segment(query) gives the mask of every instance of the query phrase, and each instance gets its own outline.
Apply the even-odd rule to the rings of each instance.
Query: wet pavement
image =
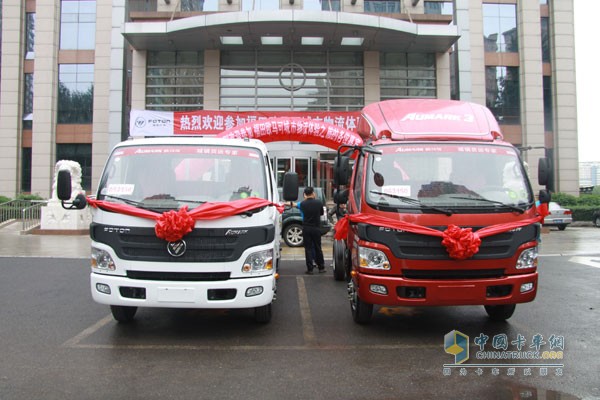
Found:
[[[600,356],[599,324],[600,296],[596,286],[600,275],[600,228],[571,226],[566,231],[550,230],[542,235],[542,276],[536,301],[518,306],[514,316],[507,323],[490,321],[482,307],[377,307],[371,325],[357,325],[352,321],[345,283],[334,281],[332,274],[304,275],[303,249],[283,247],[283,262],[271,324],[256,324],[249,310],[204,310],[140,309],[133,324],[116,324],[106,306],[94,303],[89,293],[89,237],[85,235],[19,235],[18,226],[0,228],[0,335],[4,345],[0,361],[0,400],[31,398],[58,399],[214,398],[223,399],[423,399],[428,398],[520,400],[547,399],[600,399],[597,367]],[[550,360],[553,365],[560,361],[564,368],[516,368],[516,372],[502,362],[499,368],[476,368],[478,347],[472,344],[469,364],[446,371],[445,367],[454,357],[444,351],[444,338],[451,330],[458,330],[473,340],[483,333],[491,339],[485,349],[490,351],[492,338],[506,334],[511,340],[523,334],[529,343],[539,333],[547,343],[552,334],[564,337],[564,360]],[[331,237],[324,237],[325,256],[330,257]]]

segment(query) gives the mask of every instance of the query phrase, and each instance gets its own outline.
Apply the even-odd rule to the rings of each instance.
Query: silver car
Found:
[[[568,224],[572,223],[572,212],[570,209],[562,208],[558,203],[554,202],[549,202],[549,215],[546,216],[543,223],[544,226],[556,226],[560,231],[565,230]]]

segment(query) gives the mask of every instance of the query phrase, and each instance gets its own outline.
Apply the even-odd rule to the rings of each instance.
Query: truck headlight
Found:
[[[108,270],[113,272],[116,268],[115,263],[110,255],[107,251],[92,247],[91,254],[91,265],[92,269],[95,269],[107,271]]]
[[[518,269],[534,268],[538,266],[538,250],[537,246],[535,247],[529,248],[523,251],[520,255],[517,262],[516,267]]]
[[[246,259],[242,267],[242,272],[247,273],[260,272],[269,271],[273,269],[273,249],[268,249],[270,250],[266,250],[250,254]]]
[[[359,256],[359,263],[360,267],[366,268],[379,269],[389,270],[391,267],[386,255],[382,251],[374,249],[359,246],[358,250]]]

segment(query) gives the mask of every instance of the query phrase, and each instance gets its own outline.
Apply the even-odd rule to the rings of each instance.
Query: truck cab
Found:
[[[92,297],[98,303],[109,305],[115,319],[120,322],[131,322],[138,307],[195,308],[252,308],[257,322],[268,322],[271,318],[271,306],[276,290],[276,273],[280,257],[280,236],[281,216],[276,206],[279,200],[265,145],[258,140],[170,137],[128,140],[117,145],[108,158],[95,196],[87,201],[92,207],[90,234],[92,240],[90,281]],[[169,235],[158,235],[158,220]],[[187,223],[192,224],[183,233],[177,230]],[[245,205],[240,212],[239,204]]]
[[[406,306],[483,305],[492,319],[503,320],[511,316],[517,304],[534,300],[537,288],[538,243],[541,221],[527,171],[518,149],[504,141],[494,117],[485,107],[470,103],[441,100],[393,100],[369,105],[363,110],[362,133],[366,139],[365,145],[340,150],[335,172],[338,185],[347,185],[348,229],[337,235],[334,247],[334,269],[343,268],[347,279],[352,315],[357,323],[367,323],[371,317],[373,305]],[[351,178],[348,172],[348,155],[355,158]],[[549,197],[543,192],[540,197],[546,203]],[[449,237],[451,227],[459,236]],[[462,241],[461,234],[473,239]]]

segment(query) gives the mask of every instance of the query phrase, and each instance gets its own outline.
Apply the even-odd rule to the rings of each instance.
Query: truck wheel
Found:
[[[510,318],[513,314],[515,310],[516,306],[515,304],[507,304],[509,305],[488,306],[484,306],[485,309],[490,319],[494,321],[504,321]]]
[[[340,240],[335,240],[333,244],[333,273],[335,281],[341,281],[345,280],[346,276],[345,265],[345,249],[344,242]]]
[[[371,320],[373,309],[373,305],[363,302],[359,297],[354,285],[354,281],[350,280],[348,284],[348,291],[350,299],[351,310],[353,319],[356,323],[361,324],[368,324]]]
[[[564,231],[566,229],[567,225],[565,224],[560,224],[562,225],[558,225],[558,229],[561,231]]]
[[[137,307],[119,306],[111,305],[110,308],[114,319],[120,323],[128,323],[132,322],[137,311]]]
[[[596,217],[594,220],[594,225],[599,228],[600,228],[600,217]]]
[[[254,309],[255,313],[255,321],[259,323],[269,323],[271,319],[272,315],[272,304],[270,303],[268,304],[263,306],[257,307]]]
[[[283,239],[287,246],[292,247],[299,247],[303,246],[303,242],[302,227],[300,224],[294,224],[287,225],[284,229],[283,234]]]

